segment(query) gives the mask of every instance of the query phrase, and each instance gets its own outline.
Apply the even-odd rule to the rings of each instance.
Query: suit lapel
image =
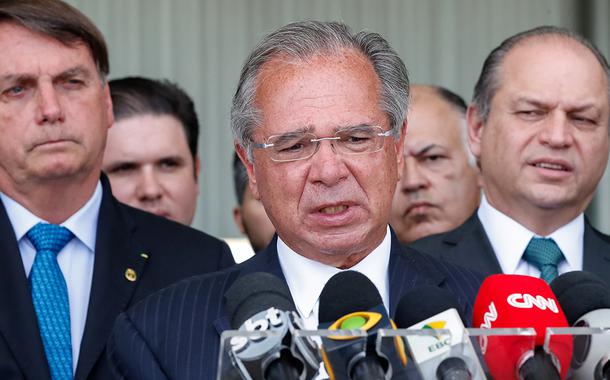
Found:
[[[464,267],[469,268],[484,274],[503,273],[492,246],[476,212],[471,217],[459,227],[445,234],[442,241],[449,246],[455,246],[455,251],[453,249],[441,252],[441,258],[445,260],[459,264]]]
[[[0,278],[0,332],[13,354],[25,378],[38,379],[50,379],[50,374],[41,340],[28,282],[25,273],[14,231],[1,201],[0,202],[0,267],[2,271]]]
[[[583,269],[596,274],[607,281],[607,280],[610,275],[610,243],[607,236],[602,234],[591,226],[588,220],[585,220],[585,228],[583,242]]]
[[[85,379],[101,356],[117,315],[126,309],[140,279],[147,260],[146,253],[132,238],[132,233],[136,227],[133,221],[120,209],[117,201],[112,197],[107,179],[102,175],[103,196],[98,220],[94,267],[86,324],[80,350],[79,359],[75,379]]]

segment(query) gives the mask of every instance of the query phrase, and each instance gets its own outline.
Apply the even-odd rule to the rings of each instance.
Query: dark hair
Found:
[[[108,81],[113,105],[114,116],[117,121],[123,119],[144,114],[173,116],[180,122],[185,132],[189,149],[194,159],[197,153],[199,130],[199,124],[193,101],[180,87],[166,80],[156,80],[140,77],[127,77]]]
[[[441,98],[459,111],[460,113],[465,115],[467,110],[467,105],[463,98],[459,95],[448,89],[444,87],[438,86],[433,86],[433,87]]]
[[[237,89],[233,99],[231,111],[231,125],[234,137],[239,144],[245,148],[250,159],[252,158],[251,146],[253,131],[259,124],[261,115],[255,103],[255,97],[258,75],[264,65],[277,57],[285,57],[303,61],[318,54],[336,55],[347,49],[360,53],[370,62],[377,75],[380,85],[379,106],[386,113],[395,137],[399,137],[402,125],[407,115],[409,96],[409,83],[407,70],[402,60],[383,37],[376,33],[362,31],[354,34],[347,25],[336,22],[303,21],[286,25],[266,36],[256,47],[246,61],[242,69]]]
[[[84,43],[88,48],[103,80],[109,72],[109,65],[107,48],[102,34],[89,18],[75,8],[59,0],[1,0],[0,5],[0,22],[14,22],[35,33],[39,33],[52,38],[68,46],[73,46],[78,43]]]
[[[476,106],[478,115],[483,121],[486,121],[490,111],[491,102],[500,84],[499,71],[505,57],[515,46],[524,41],[535,37],[546,36],[555,36],[571,40],[579,43],[586,48],[593,54],[600,64],[608,80],[608,92],[610,96],[610,70],[607,60],[598,48],[588,40],[576,33],[565,28],[553,26],[540,26],[514,35],[506,39],[488,55],[483,65],[481,73],[474,89],[473,101]]]
[[[248,178],[247,171],[243,163],[240,159],[238,155],[234,152],[233,159],[233,178],[236,197],[237,201],[240,206],[243,204],[244,195],[248,184]]]

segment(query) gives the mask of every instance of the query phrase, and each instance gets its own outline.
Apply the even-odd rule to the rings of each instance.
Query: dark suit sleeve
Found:
[[[126,313],[122,313],[117,319],[111,336],[107,346],[107,354],[110,364],[111,369],[116,379],[127,380],[159,380],[168,379],[167,375],[165,374],[151,349],[145,339],[137,329]]]

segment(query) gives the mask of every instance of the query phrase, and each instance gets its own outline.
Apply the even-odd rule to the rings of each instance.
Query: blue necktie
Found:
[[[563,258],[562,252],[553,239],[547,238],[532,238],[527,247],[522,258],[539,269],[541,273],[540,278],[549,283],[558,275],[558,264]]]
[[[41,336],[45,352],[53,380],[65,380],[72,379],[72,356],[69,303],[66,283],[57,261],[57,253],[73,238],[73,234],[67,229],[57,225],[39,223],[27,232],[27,236],[34,246],[37,252],[29,277],[33,303],[37,316]]]

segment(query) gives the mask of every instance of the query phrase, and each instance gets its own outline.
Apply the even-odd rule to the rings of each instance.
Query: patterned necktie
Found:
[[[525,260],[539,269],[541,273],[540,278],[549,283],[558,275],[558,271],[557,267],[559,262],[563,259],[563,254],[553,239],[547,238],[539,238],[533,237],[526,248],[523,258]]]
[[[72,379],[72,355],[69,304],[67,288],[65,280],[57,261],[57,253],[73,238],[73,234],[67,229],[57,225],[39,223],[27,232],[27,236],[34,246],[37,252],[29,277],[33,303],[37,316],[41,336],[45,352],[53,380],[63,380]]]

